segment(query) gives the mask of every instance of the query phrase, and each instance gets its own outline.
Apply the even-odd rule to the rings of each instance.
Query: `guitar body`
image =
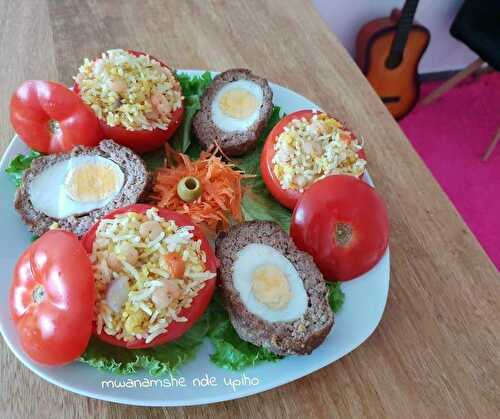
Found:
[[[418,67],[420,60],[430,41],[430,33],[426,28],[418,24],[412,24],[408,32],[408,38],[402,56],[401,61],[395,68],[388,68],[386,61],[389,55],[392,43],[395,37],[400,13],[395,9],[390,17],[373,20],[364,25],[358,34],[356,45],[356,61],[374,89],[386,105],[393,116],[398,119],[406,115],[417,103],[419,95]]]

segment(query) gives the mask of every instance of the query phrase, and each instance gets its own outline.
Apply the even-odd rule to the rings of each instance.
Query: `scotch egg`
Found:
[[[248,311],[269,322],[290,321],[300,318],[305,312],[307,308],[307,296],[303,282],[293,264],[276,249],[268,245],[256,243],[252,243],[244,247],[239,253],[233,267],[233,283]]]
[[[51,228],[56,227],[71,231],[81,237],[98,219],[115,209],[138,202],[146,190],[150,177],[141,158],[129,149],[117,144],[110,140],[104,140],[96,147],[90,148],[78,145],[69,153],[42,156],[34,160],[30,168],[24,173],[21,185],[16,192],[15,207],[32,233],[39,236]]]
[[[263,347],[279,355],[308,354],[323,342],[333,325],[333,313],[328,302],[328,291],[323,277],[310,255],[297,249],[291,238],[278,224],[267,221],[253,221],[233,226],[227,233],[221,233],[216,240],[216,255],[220,261],[220,275],[222,296],[232,324],[239,336],[252,344]]]
[[[57,162],[44,170],[34,178],[29,187],[29,195],[35,210],[42,212],[55,219],[59,219],[84,214],[106,205],[119,193],[124,183],[124,173],[116,163],[109,159],[99,156],[84,155],[71,157]]]
[[[240,156],[254,149],[260,135],[267,124],[272,111],[272,91],[266,80],[253,74],[250,70],[242,69],[231,69],[217,75],[210,86],[203,95],[201,101],[201,109],[195,116],[193,122],[193,130],[203,148],[207,150],[217,146],[228,156]]]
[[[258,119],[263,98],[263,92],[261,87],[253,81],[247,80],[238,80],[226,84],[219,90],[211,104],[212,119],[216,126],[220,129],[226,132],[239,131],[245,131],[254,124]]]

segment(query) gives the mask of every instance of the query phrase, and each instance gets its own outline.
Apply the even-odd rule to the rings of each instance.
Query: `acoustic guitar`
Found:
[[[402,10],[394,9],[389,17],[373,20],[365,24],[358,33],[356,44],[356,61],[371,84],[391,113],[397,119],[402,118],[412,109],[418,100],[419,94],[418,64],[430,41],[430,33],[424,26],[413,22],[418,0],[406,0]]]

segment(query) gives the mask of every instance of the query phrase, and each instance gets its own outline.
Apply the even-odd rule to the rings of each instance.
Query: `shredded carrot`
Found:
[[[170,209],[190,216],[193,222],[206,232],[215,233],[221,230],[227,230],[232,221],[242,222],[241,201],[243,193],[241,182],[246,176],[243,172],[236,170],[233,164],[225,163],[221,158],[206,152],[202,152],[198,160],[192,162],[187,155],[179,153],[168,147],[166,151],[168,166],[158,169],[155,175],[152,190],[150,197],[157,206]],[[182,200],[177,193],[177,183],[186,176],[194,176],[200,181],[202,190],[200,197],[193,201],[188,203]]]

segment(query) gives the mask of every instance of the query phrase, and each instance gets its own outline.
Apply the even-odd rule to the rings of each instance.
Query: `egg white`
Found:
[[[308,297],[303,282],[293,264],[277,250],[270,246],[262,244],[249,244],[238,253],[237,258],[233,266],[233,274],[232,276],[234,288],[239,292],[241,299],[248,311],[261,318],[269,322],[288,322],[298,319],[304,315],[308,305]],[[282,309],[276,310],[271,309],[256,299],[252,291],[252,280],[255,269],[262,265],[270,264],[275,266],[282,271],[288,280],[289,285],[292,297],[287,306]]]
[[[261,106],[263,101],[263,92],[261,87],[257,84],[249,80],[239,80],[225,84],[217,93],[211,104],[212,119],[216,126],[220,129],[227,132],[238,131],[245,131],[258,120]],[[257,100],[256,107],[253,113],[246,118],[242,119],[233,118],[223,113],[220,108],[219,103],[220,100],[224,94],[233,89],[242,89],[247,91],[254,95]]]
[[[60,161],[48,167],[35,177],[30,184],[29,191],[30,199],[34,208],[39,211],[53,218],[59,219],[74,215],[81,215],[106,205],[116,196],[121,189],[124,183],[124,174],[120,167],[112,161],[100,156],[77,156],[64,160]],[[88,165],[91,164],[105,165],[111,168],[117,176],[117,182],[115,190],[108,196],[104,199],[100,200],[83,202],[72,199],[68,194],[65,187],[65,182],[68,174],[75,168]]]

